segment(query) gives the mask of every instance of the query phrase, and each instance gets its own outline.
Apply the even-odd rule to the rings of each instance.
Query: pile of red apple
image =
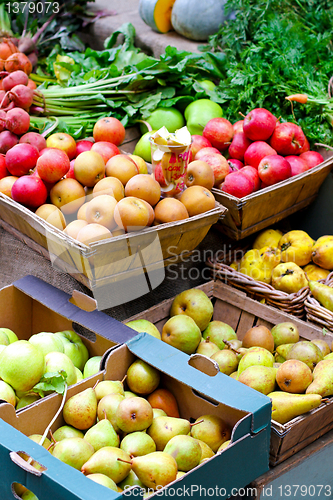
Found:
[[[209,163],[214,171],[215,181],[214,186],[231,195],[241,198],[261,189],[285,180],[304,172],[322,163],[324,159],[320,153],[310,150],[309,142],[300,126],[291,122],[280,122],[269,110],[262,108],[256,108],[251,111],[241,120],[233,124],[225,118],[212,118],[206,125],[201,136],[193,134],[191,148],[193,160],[200,160]]]

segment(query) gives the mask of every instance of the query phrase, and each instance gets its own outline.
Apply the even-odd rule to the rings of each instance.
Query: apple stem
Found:
[[[279,122],[281,120],[282,116],[280,115],[277,119],[276,121]]]
[[[205,420],[203,419],[202,419],[198,421],[193,423],[190,423],[190,427],[191,427],[203,422]]]
[[[148,129],[149,133],[150,132],[152,131],[152,127],[151,126],[148,122],[144,120],[139,119],[135,121],[138,122],[145,124]]]
[[[322,147],[332,150],[333,150],[333,147],[330,146],[325,144],[320,143],[316,143],[313,145],[317,146]]]
[[[244,119],[245,117],[245,115],[241,112],[239,112],[239,115],[243,117]]]

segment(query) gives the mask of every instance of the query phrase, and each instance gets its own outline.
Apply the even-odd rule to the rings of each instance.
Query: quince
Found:
[[[330,274],[330,271],[322,268],[314,264],[307,264],[303,269],[306,274],[308,280],[316,281],[324,279]]]
[[[258,234],[254,241],[253,246],[254,249],[260,249],[267,246],[273,247],[277,247],[279,242],[279,241],[283,235],[283,234],[280,230],[276,230],[271,228],[262,231]]]
[[[271,247],[265,247],[260,250],[256,249],[252,249],[246,252],[243,258],[241,259],[239,271],[244,274],[251,277],[256,280],[265,282],[266,283],[270,283],[271,279],[272,271],[276,265],[280,262],[280,252],[278,249]]]
[[[317,239],[312,249],[312,259],[314,263],[324,269],[331,270],[333,269],[333,236],[325,235]]]
[[[282,236],[279,242],[278,246],[281,250],[281,258],[282,262],[293,262],[299,266],[305,266],[311,261],[314,241],[305,231],[299,230],[292,230]]]
[[[308,281],[304,272],[303,269],[293,262],[279,263],[272,271],[272,278],[271,282],[272,286],[278,290],[283,291],[289,294],[298,292],[302,288],[308,285]]]

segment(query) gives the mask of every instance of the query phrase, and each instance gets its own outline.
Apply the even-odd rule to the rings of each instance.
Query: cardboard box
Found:
[[[171,496],[176,489],[191,491],[194,498],[199,495],[198,489],[205,488],[211,498],[227,499],[235,489],[241,488],[268,470],[271,403],[267,397],[243,385],[221,373],[216,369],[209,375],[194,367],[195,359],[147,334],[139,334],[125,344],[112,348],[106,358],[105,371],[87,379],[81,387],[73,386],[68,390],[67,399],[87,387],[93,387],[97,380],[106,379],[119,380],[123,378],[130,364],[138,357],[161,371],[162,386],[170,388],[177,398],[181,416],[191,421],[205,414],[213,414],[221,416],[233,428],[230,446],[152,496],[157,498],[161,496],[163,491],[166,496]],[[12,465],[8,450],[31,452],[32,457],[48,467],[51,491],[55,490],[54,480],[64,488],[71,484],[71,476],[75,485],[79,472],[64,464],[60,468],[65,472],[56,478],[53,462],[50,458],[46,461],[45,450],[38,450],[39,445],[33,444],[27,448],[28,442],[24,435],[20,442],[17,430],[26,435],[43,432],[60,406],[61,396],[55,395],[46,400],[41,400],[34,406],[16,414],[10,404],[0,405],[0,419],[14,428],[7,427],[5,438],[0,428],[0,452],[3,456],[2,465],[0,472],[0,489],[8,488],[8,483],[15,474],[26,481],[30,478],[32,472],[26,471],[23,479],[20,464]],[[32,482],[39,500],[50,500],[49,492],[45,492],[38,484],[46,480],[43,474]],[[80,490],[80,500],[96,499],[85,479],[85,487]],[[105,488],[103,498],[108,499],[119,498]],[[60,414],[52,427],[53,430],[64,423]],[[11,440],[6,438],[12,434],[16,439],[13,447]],[[123,498],[130,496],[127,490]],[[180,492],[177,496],[187,495]],[[58,498],[67,500],[67,496]],[[201,360],[207,358],[199,356]],[[213,362],[209,361],[210,368]]]
[[[333,339],[333,335],[330,331],[324,335],[322,329],[270,306],[262,304],[246,296],[244,292],[239,291],[217,280],[209,282],[199,287],[214,301],[214,312],[213,319],[226,322],[235,330],[239,339],[243,338],[248,329],[256,325],[262,324],[270,328],[279,322],[290,321],[297,325],[302,339],[307,340],[318,338],[325,340],[330,344]],[[304,415],[296,418],[283,425],[272,420],[270,451],[270,465],[277,465],[308,445],[333,428],[333,414],[332,410],[333,398],[323,403],[319,407]],[[146,319],[154,323],[161,332],[164,324],[169,318],[170,307],[173,299],[171,298],[124,321],[128,321],[141,318]]]
[[[20,340],[28,340],[31,335],[44,331],[54,332],[71,329],[78,333],[89,351],[90,357],[104,354],[109,348],[117,344],[125,342],[137,334],[136,332],[104,313],[97,310],[95,301],[81,292],[75,292],[72,296],[33,276],[27,276],[16,281],[12,284],[0,290],[0,327],[8,328],[14,331]]]

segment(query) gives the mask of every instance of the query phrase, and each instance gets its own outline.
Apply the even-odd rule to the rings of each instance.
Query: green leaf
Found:
[[[35,385],[32,389],[33,391],[39,393],[43,398],[43,393],[47,392],[54,391],[60,394],[63,394],[66,386],[67,375],[65,371],[61,370],[61,371],[53,373],[45,373],[41,378],[38,384]]]

